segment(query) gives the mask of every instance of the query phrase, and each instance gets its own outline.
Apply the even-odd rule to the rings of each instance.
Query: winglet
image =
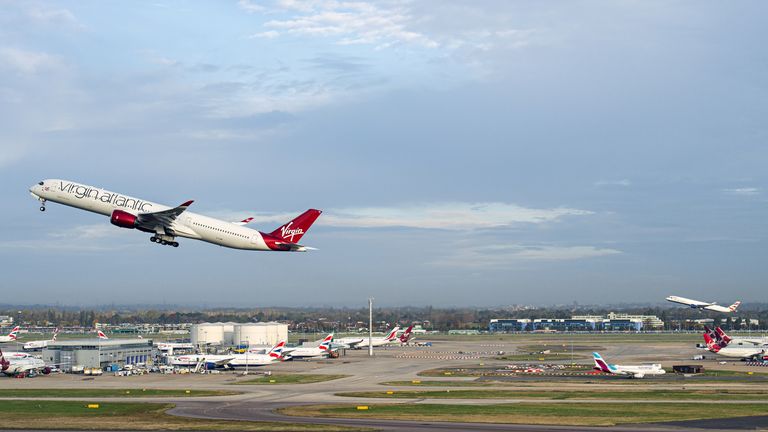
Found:
[[[179,206],[180,207],[188,207],[195,201],[193,200],[189,200]]]

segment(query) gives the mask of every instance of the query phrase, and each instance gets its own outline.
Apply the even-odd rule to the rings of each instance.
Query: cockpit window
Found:
[[[44,182],[40,181],[42,182],[37,183],[42,186],[43,184],[44,186]]]

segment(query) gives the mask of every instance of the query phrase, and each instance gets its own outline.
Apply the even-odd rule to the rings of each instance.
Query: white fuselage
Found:
[[[761,356],[766,354],[766,349],[762,347],[753,346],[749,347],[741,347],[743,346],[733,347],[729,345],[716,351],[711,349],[709,350],[716,354],[724,357],[735,358],[742,358],[747,359]]]
[[[224,355],[202,354],[192,354],[188,355],[172,356],[168,358],[168,363],[175,366],[195,366],[201,362],[208,364],[226,365],[233,357],[233,355]]]
[[[171,209],[170,207],[98,188],[64,180],[54,179],[43,180],[43,185],[35,185],[29,190],[32,194],[42,199],[107,216],[111,216],[115,210],[119,210],[136,215],[143,213],[151,213]],[[185,210],[171,225],[172,235],[199,240],[222,246],[239,249],[267,251],[271,250],[267,245],[259,231],[225,221],[201,215]]]
[[[695,309],[701,309],[725,313],[730,313],[734,311],[727,307],[715,304],[716,303],[709,303],[677,296],[669,296],[665,300],[672,302],[685,305]]]
[[[234,368],[240,367],[251,366],[261,366],[268,365],[279,360],[278,358],[265,354],[260,354],[245,353],[241,354],[232,354],[233,359],[227,365]]]
[[[51,342],[54,340],[38,340],[34,341],[31,341],[27,342],[23,345],[23,349],[26,350],[33,350],[42,349],[48,346],[49,342]]]
[[[285,349],[284,351],[288,357],[296,358],[300,358],[319,357],[328,355],[328,350],[317,347],[301,347],[293,349]]]
[[[654,364],[650,365],[613,365],[615,369],[614,373],[625,375],[631,375],[635,377],[641,378],[647,375],[661,375],[666,373],[660,364]]]

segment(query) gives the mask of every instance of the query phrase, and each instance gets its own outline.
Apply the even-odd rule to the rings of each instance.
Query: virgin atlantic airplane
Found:
[[[98,188],[65,180],[49,179],[40,182],[30,188],[31,195],[41,202],[40,211],[46,211],[45,203],[49,201],[108,216],[112,224],[124,228],[135,229],[152,234],[151,241],[160,244],[178,247],[179,243],[175,241],[176,236],[199,240],[230,248],[250,250],[303,252],[313,248],[297,244],[302,237],[322,212],[311,208],[286,224],[269,233],[260,232],[245,226],[252,218],[237,222],[229,222],[186,211],[193,202],[191,200],[173,208]]]

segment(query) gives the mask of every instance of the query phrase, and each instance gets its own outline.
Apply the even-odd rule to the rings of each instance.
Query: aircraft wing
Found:
[[[165,232],[165,228],[170,227],[178,216],[182,214],[194,201],[190,200],[174,208],[151,213],[142,213],[137,216],[137,221],[139,226],[157,232]]]
[[[241,221],[233,222],[232,223],[236,225],[243,226],[251,222],[254,218],[253,217],[249,217]]]
[[[223,366],[227,364],[235,358],[233,357],[228,357],[230,358],[226,358],[215,361],[206,361],[206,363],[211,363],[216,365],[217,366]]]

